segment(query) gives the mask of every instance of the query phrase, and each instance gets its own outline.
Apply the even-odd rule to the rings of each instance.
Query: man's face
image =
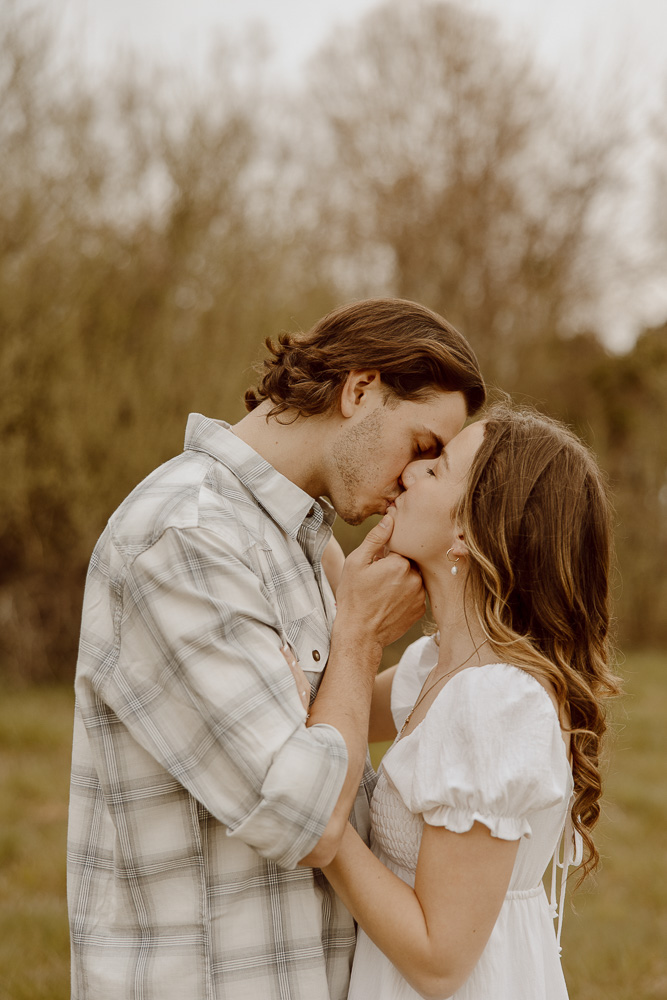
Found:
[[[341,428],[333,447],[333,468],[329,486],[329,495],[339,516],[349,524],[358,525],[370,515],[385,513],[389,505],[402,491],[401,476],[406,466],[417,459],[438,457],[443,447],[462,429],[467,415],[464,395],[460,392],[438,392],[427,401],[402,401],[395,405],[385,403],[380,391],[368,393],[364,404]]]

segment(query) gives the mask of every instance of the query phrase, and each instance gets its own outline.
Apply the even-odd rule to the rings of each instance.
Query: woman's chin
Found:
[[[386,552],[392,552],[406,558],[411,559],[412,557],[409,553],[405,551],[405,546],[402,545],[400,539],[395,539],[392,535],[386,547]]]

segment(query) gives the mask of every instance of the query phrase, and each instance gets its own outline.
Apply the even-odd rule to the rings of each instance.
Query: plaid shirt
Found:
[[[159,468],[135,489],[111,518],[93,553],[86,586],[77,676],[68,855],[68,892],[72,949],[72,996],[81,1000],[341,1000],[346,996],[355,935],[353,921],[318,869],[296,867],[321,837],[343,784],[348,759],[341,733],[327,724],[305,728],[305,712],[280,647],[286,640],[297,654],[315,694],[327,659],[335,603],[319,562],[335,515],[327,501],[317,502],[277,472],[222,423],[190,415],[184,453]],[[372,773],[368,767],[353,813],[358,830],[367,836]]]

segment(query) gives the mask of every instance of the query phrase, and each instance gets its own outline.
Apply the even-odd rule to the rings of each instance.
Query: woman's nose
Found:
[[[423,471],[428,465],[428,461],[422,460],[415,460],[406,466],[401,476],[401,483],[404,489],[408,489],[410,485],[414,483]]]

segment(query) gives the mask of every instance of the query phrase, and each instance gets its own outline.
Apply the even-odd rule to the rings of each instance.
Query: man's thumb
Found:
[[[373,527],[362,543],[362,547],[366,550],[368,557],[372,559],[377,553],[382,551],[388,542],[393,530],[394,519],[388,512],[380,522]]]

